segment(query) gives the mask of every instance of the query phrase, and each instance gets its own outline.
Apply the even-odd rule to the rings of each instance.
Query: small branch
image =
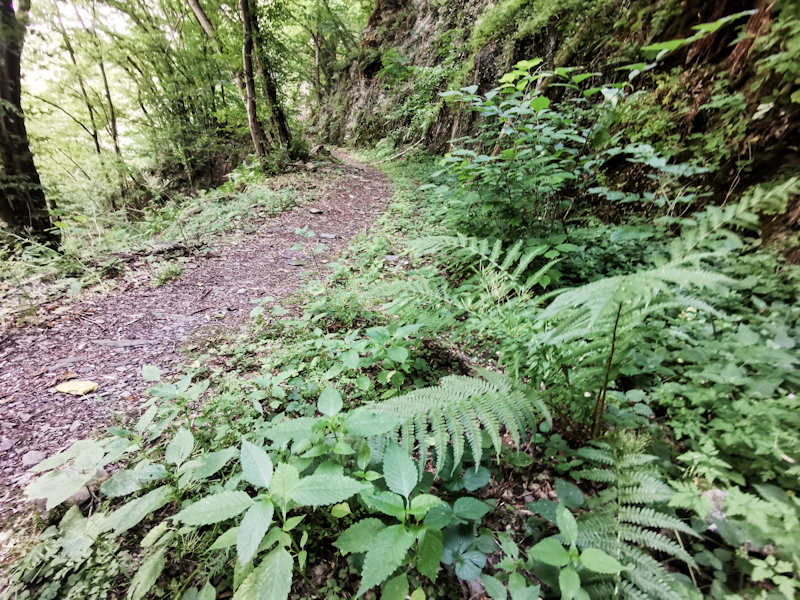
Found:
[[[382,164],[389,161],[396,159],[405,154],[418,145],[423,142],[425,138],[423,137],[416,143],[405,150],[394,156],[386,159],[377,163],[378,164]]]

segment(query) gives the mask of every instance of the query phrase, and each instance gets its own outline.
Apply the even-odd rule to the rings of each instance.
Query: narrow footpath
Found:
[[[377,170],[357,162],[340,152],[335,155],[344,163],[314,175],[328,179],[330,194],[267,220],[232,243],[223,237],[212,240],[213,251],[203,256],[190,256],[181,278],[158,288],[131,280],[131,273],[119,277],[117,289],[107,295],[82,299],[59,308],[50,325],[0,331],[0,520],[26,510],[20,491],[31,480],[30,466],[77,441],[97,434],[129,412],[138,414],[144,391],[152,385],[140,376],[143,364],[157,365],[165,375],[177,372],[176,367],[187,360],[180,351],[199,328],[213,324],[226,328],[240,325],[254,305],[251,300],[272,296],[278,300],[294,293],[303,282],[300,274],[312,268],[310,257],[290,248],[301,239],[294,230],[307,225],[318,234],[313,243],[326,243],[327,250],[316,258],[331,261],[360,232],[367,232],[370,224],[383,210],[392,195],[388,179]],[[56,384],[73,379],[88,380],[100,384],[96,391],[81,397],[55,391]]]

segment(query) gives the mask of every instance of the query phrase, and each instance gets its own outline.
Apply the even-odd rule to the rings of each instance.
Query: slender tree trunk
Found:
[[[250,27],[256,52],[259,75],[265,88],[266,98],[269,104],[272,121],[275,125],[280,143],[282,148],[288,149],[291,141],[291,132],[277,92],[277,87],[266,55],[263,51],[263,40],[257,18],[253,12],[248,10],[250,21]],[[240,5],[249,1],[250,0],[240,0]]]
[[[216,34],[216,30],[200,4],[199,0],[187,0],[188,3],[201,27],[210,40],[215,51],[220,55],[224,55],[222,46]],[[233,77],[235,85],[243,103],[247,108],[248,100],[248,96],[245,84],[243,80],[242,73],[237,69],[231,66],[229,68]],[[255,141],[256,136],[253,132],[251,127],[251,135]],[[258,153],[258,146],[255,151]],[[248,119],[250,113],[248,109]]]
[[[265,149],[264,136],[257,114],[256,96],[253,72],[252,57],[254,47],[251,16],[250,15],[249,0],[239,0],[243,29],[243,62],[246,90],[246,106],[251,134],[255,148],[256,156],[260,161],[263,157]]]
[[[57,245],[57,237],[51,232],[45,231],[51,227],[47,202],[31,152],[21,104],[21,59],[27,14],[31,4],[28,0],[17,1],[18,15],[14,11],[11,0],[0,0],[0,217],[10,228],[20,230],[28,227],[34,235]]]
[[[98,155],[102,155],[102,149],[100,144],[99,137],[94,114],[94,109],[89,99],[83,78],[79,70],[75,52],[64,25],[57,0],[53,2],[56,13],[59,26],[59,33],[61,34],[72,63],[76,68],[76,74],[83,99],[87,109],[91,126],[91,135],[95,146],[95,150]]]

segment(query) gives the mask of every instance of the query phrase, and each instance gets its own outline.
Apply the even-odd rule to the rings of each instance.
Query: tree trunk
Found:
[[[270,109],[272,120],[275,125],[280,143],[282,148],[288,149],[291,141],[291,134],[286,117],[279,99],[275,82],[268,60],[263,50],[263,41],[257,19],[253,12],[248,11],[250,18],[250,25],[256,50],[256,62]],[[240,0],[240,4],[248,1]]]
[[[39,238],[57,244],[57,237],[51,232],[45,231],[51,227],[46,198],[33,160],[21,105],[21,57],[29,2],[23,0],[17,3],[19,15],[15,14],[11,0],[0,0],[0,217],[10,228],[18,230],[28,229]]]
[[[216,30],[203,9],[198,0],[187,0],[188,3],[201,27],[210,40],[215,51],[220,55],[224,55],[222,46],[216,34]],[[247,93],[245,85],[243,81],[242,74],[239,70],[233,67],[229,67],[236,87],[243,104],[247,107]]]
[[[243,31],[243,62],[246,90],[246,105],[250,130],[255,148],[256,157],[260,160],[264,157],[264,135],[258,120],[252,60],[252,55],[254,46],[253,41],[252,23],[249,6],[249,0],[239,0]]]

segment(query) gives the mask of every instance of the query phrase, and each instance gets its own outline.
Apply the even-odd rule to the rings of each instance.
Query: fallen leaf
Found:
[[[98,384],[91,381],[70,381],[56,386],[56,391],[63,393],[75,395],[84,395],[98,389]]]

